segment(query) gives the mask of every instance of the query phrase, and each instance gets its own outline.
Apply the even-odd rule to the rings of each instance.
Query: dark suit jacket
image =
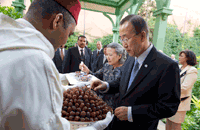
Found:
[[[97,56],[97,50],[95,50],[93,51],[93,55],[92,55],[92,72],[95,72],[99,70],[101,65],[102,66],[101,68],[104,67],[102,66],[102,62],[98,60],[102,60],[103,61],[103,59],[101,59],[102,57],[101,55],[103,55],[104,53],[103,53],[103,49],[100,51],[99,56]],[[101,57],[100,56],[101,56]],[[100,59],[99,58],[100,58]]]
[[[104,63],[104,54],[100,54],[98,58],[97,57],[96,65],[94,65],[95,71],[95,72],[101,69],[105,64],[106,63],[108,62],[106,58],[106,61]]]
[[[175,61],[178,65],[179,63],[179,61],[175,59]]]
[[[60,55],[60,51],[59,47],[55,53],[55,57],[54,55],[53,62],[54,62],[57,69],[58,69],[59,73],[63,73],[63,63],[65,60],[67,56],[67,51],[68,50],[64,49],[64,57],[63,62]]]
[[[86,47],[85,47],[88,51],[91,56],[92,54],[92,52],[90,48]]]
[[[78,71],[80,71],[79,66],[79,65],[81,62],[81,57],[79,52],[78,47],[72,47],[74,48],[69,48],[68,51],[66,60],[63,65],[64,67],[63,66],[63,71],[64,73],[68,73]],[[84,63],[91,71],[91,56],[88,51],[89,50],[85,49],[85,56],[84,54],[85,58]]]
[[[169,57],[164,54],[157,51],[155,47],[153,47],[149,54],[143,63],[137,75],[131,85],[128,91],[126,91],[129,81],[131,73],[134,63],[134,57],[129,57],[122,68],[122,75],[120,79],[115,81],[109,82],[110,89],[109,89],[108,93],[113,93],[120,92],[117,102],[116,100],[116,107],[123,106],[132,106],[132,114],[133,122],[125,121],[121,121],[115,117],[108,127],[111,129],[116,129],[122,126],[124,130],[132,129],[139,130],[157,130],[157,127],[159,119],[165,118],[173,116],[176,112],[178,108],[180,101],[180,85],[179,68],[176,62]]]

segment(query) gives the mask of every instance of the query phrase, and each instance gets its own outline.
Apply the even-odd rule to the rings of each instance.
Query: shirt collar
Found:
[[[147,50],[142,53],[139,57],[135,57],[135,60],[138,60],[138,62],[140,66],[141,68],[141,66],[149,53],[153,47],[153,44],[151,44],[147,49]]]
[[[64,52],[64,48],[58,48],[61,50],[62,49]]]
[[[97,48],[97,53],[99,51],[99,53],[102,49],[102,48],[99,50]]]
[[[80,48],[78,45],[78,50],[81,51],[81,49],[83,49],[83,53],[85,49],[85,48],[86,47],[82,48]]]

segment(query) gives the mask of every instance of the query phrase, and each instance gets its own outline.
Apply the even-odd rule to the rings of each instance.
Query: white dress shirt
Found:
[[[81,50],[83,50],[83,55],[85,55],[85,46],[84,48],[80,48],[78,45],[79,54],[81,55]]]
[[[102,48],[99,50],[97,48],[97,55],[99,51],[100,54],[100,52],[102,49]]]
[[[107,57],[104,53],[103,63],[105,63],[105,62],[107,58]]]
[[[62,49],[64,57],[65,55],[65,48],[63,48],[59,48],[60,53],[61,51],[61,49]]]

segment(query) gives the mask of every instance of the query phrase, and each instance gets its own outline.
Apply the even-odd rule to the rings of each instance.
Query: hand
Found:
[[[128,107],[122,106],[117,108],[116,108],[114,112],[115,115],[119,120],[124,121],[128,120]]]
[[[80,70],[87,73],[88,74],[89,74],[89,70],[90,71],[88,67],[83,63],[84,64],[80,64],[79,67]]]
[[[111,115],[111,112],[108,112],[105,119],[100,121],[95,122],[92,126],[98,130],[102,130],[106,128],[112,120],[114,116],[115,115]]]
[[[101,90],[105,90],[107,87],[106,83],[102,82],[104,81],[98,80],[95,80],[91,81],[91,85],[90,83],[91,89],[93,89],[94,91]]]

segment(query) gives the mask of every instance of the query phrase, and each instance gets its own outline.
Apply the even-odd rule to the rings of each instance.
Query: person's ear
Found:
[[[60,26],[62,26],[63,22],[63,14],[62,13],[58,13],[58,15],[57,13],[53,21],[53,30],[55,30]]]
[[[119,61],[122,57],[122,54],[119,55]]]
[[[143,43],[146,39],[146,33],[147,32],[143,31],[141,33],[141,40]]]

